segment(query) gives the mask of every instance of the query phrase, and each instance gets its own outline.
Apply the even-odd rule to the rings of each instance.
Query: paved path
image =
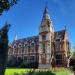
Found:
[[[74,75],[74,73],[69,74],[72,75]]]

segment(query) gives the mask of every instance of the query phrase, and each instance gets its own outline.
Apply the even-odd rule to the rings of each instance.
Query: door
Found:
[[[42,55],[41,60],[41,64],[46,64],[46,55]]]

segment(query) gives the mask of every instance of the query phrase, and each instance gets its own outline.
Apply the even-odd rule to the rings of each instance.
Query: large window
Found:
[[[18,49],[16,45],[12,46],[15,48],[13,48],[14,50],[14,54],[17,54],[18,53]]]
[[[21,54],[22,52],[22,48],[23,50],[22,45],[23,44],[19,44],[18,47],[18,51],[19,49],[18,53]]]
[[[30,52],[34,52],[34,46],[35,48],[34,43],[31,44],[31,49],[32,51]]]
[[[34,56],[30,56],[30,60],[31,62],[35,61],[34,57],[35,58]]]
[[[42,35],[42,40],[46,40],[46,35]]]
[[[56,54],[56,59],[62,59],[62,55],[58,54],[57,56]]]
[[[27,52],[27,47],[28,47],[26,43],[24,46],[24,54],[28,53]]]
[[[30,54],[30,46],[28,46],[28,51]]]
[[[62,65],[62,56],[63,55],[59,54],[57,55],[56,56],[56,64],[58,65]]]
[[[45,53],[45,44],[43,44],[43,53]]]
[[[57,39],[55,45],[56,50],[59,51],[60,49],[60,39]]]

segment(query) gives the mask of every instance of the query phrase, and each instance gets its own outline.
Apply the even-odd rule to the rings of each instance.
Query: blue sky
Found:
[[[11,7],[9,11],[5,12],[4,12],[2,16],[0,16],[0,29],[3,25],[4,27],[4,25],[6,21],[10,24],[11,24],[11,27],[9,31],[9,42],[12,42],[17,34],[18,39],[21,38],[32,36],[38,35],[39,33],[39,28],[42,18],[46,2],[46,0],[19,0],[18,4],[14,5],[16,6]],[[55,32],[56,31],[61,30],[65,28],[65,26],[67,27],[67,31],[69,39],[72,45],[74,45],[75,43],[75,38],[74,40],[75,36],[75,0],[47,0],[47,5],[51,20],[52,20]]]

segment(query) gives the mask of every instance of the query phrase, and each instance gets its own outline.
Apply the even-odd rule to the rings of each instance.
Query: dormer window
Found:
[[[19,44],[19,48],[23,47],[22,46],[22,44]]]
[[[18,47],[17,46],[15,43],[13,47],[14,49]]]

